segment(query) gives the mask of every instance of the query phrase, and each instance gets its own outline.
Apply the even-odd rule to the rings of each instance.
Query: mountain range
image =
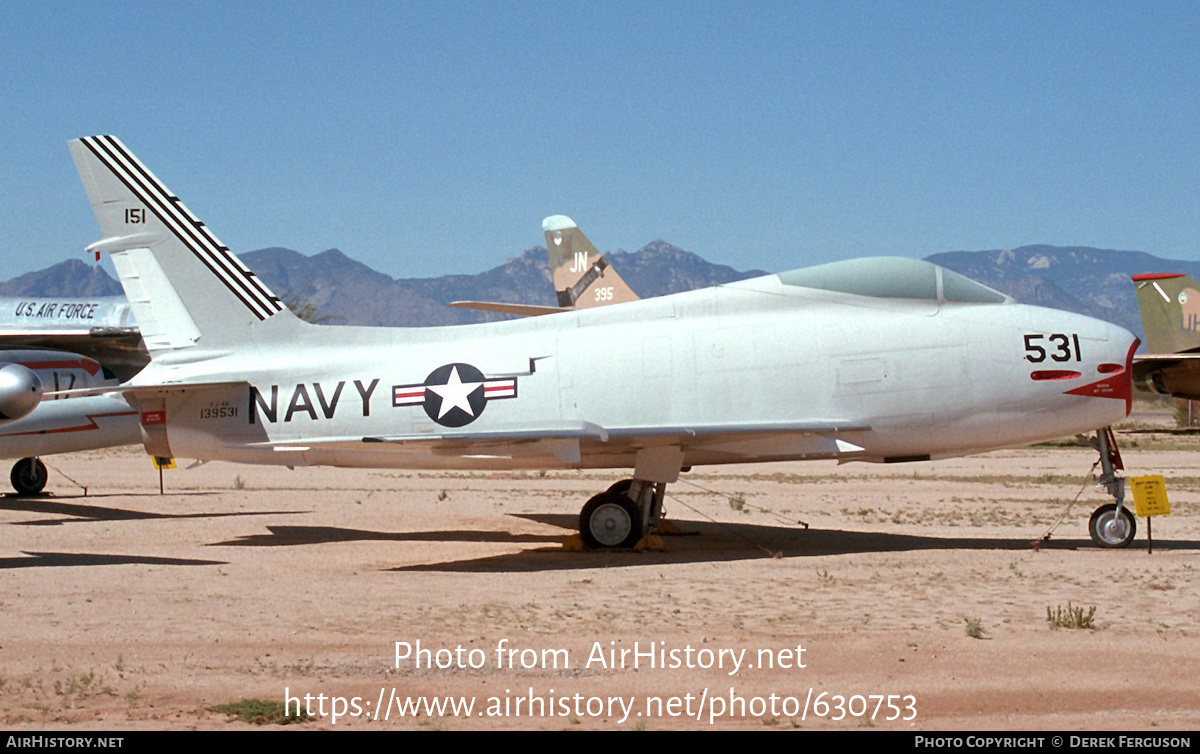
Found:
[[[267,248],[240,255],[268,286],[291,304],[315,306],[318,317],[327,324],[390,326],[422,326],[462,324],[500,319],[505,316],[446,307],[451,300],[477,300],[556,305],[546,250],[536,246],[494,268],[480,273],[396,280],[332,249],[310,256],[285,248]],[[1200,262],[1162,259],[1143,252],[1038,245],[1006,250],[944,252],[925,258],[1014,297],[1017,301],[1082,313],[1119,324],[1139,335],[1142,330],[1130,275],[1151,272],[1182,272],[1200,280]],[[710,262],[663,241],[655,241],[632,253],[621,250],[605,255],[639,296],[650,297],[721,284],[765,274],[762,270],[740,271]],[[81,297],[122,294],[121,286],[100,267],[71,260],[0,283],[0,295],[18,297]]]

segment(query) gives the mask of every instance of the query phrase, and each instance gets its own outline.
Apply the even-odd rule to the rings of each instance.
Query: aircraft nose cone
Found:
[[[0,420],[14,420],[28,415],[41,401],[43,389],[41,381],[35,372],[19,364],[9,363],[0,367]]]

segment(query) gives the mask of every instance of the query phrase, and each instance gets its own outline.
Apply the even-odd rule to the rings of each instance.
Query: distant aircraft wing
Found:
[[[1189,400],[1200,400],[1200,353],[1190,353],[1135,355],[1133,366],[1133,379],[1135,384],[1147,391]]]
[[[140,331],[134,324],[128,303],[120,297],[102,297],[73,299],[0,297],[0,349],[33,348],[75,353],[100,363],[121,381],[129,379],[148,363],[149,357],[142,343]]]
[[[148,363],[148,356],[142,344],[140,333],[135,328],[130,332],[50,331],[0,331],[0,349],[32,348],[75,353],[96,361],[111,371],[118,379],[125,380],[133,376]]]
[[[513,304],[497,302],[461,301],[447,303],[447,306],[457,308],[509,314],[526,317],[531,316],[539,316],[563,312],[572,311],[571,307],[561,307]]]

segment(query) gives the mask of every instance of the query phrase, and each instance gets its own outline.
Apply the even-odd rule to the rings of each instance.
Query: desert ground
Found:
[[[1153,552],[1147,551],[1145,518],[1131,549],[1098,550],[1087,537],[1088,516],[1109,498],[1086,479],[1096,452],[1062,443],[924,464],[793,463],[702,468],[687,473],[669,490],[668,513],[680,534],[664,537],[662,551],[581,552],[565,548],[583,501],[620,477],[620,472],[479,473],[246,467],[216,463],[165,471],[164,486],[140,447],[50,457],[51,480],[44,497],[0,501],[0,721],[8,729],[240,729],[250,725],[209,708],[248,699],[311,699],[314,729],[614,729],[1187,730],[1200,729],[1200,435],[1142,428],[1118,433],[1129,474],[1164,474],[1173,514],[1153,519]],[[408,706],[449,700],[472,709]],[[1047,613],[1069,619],[1054,628]]]

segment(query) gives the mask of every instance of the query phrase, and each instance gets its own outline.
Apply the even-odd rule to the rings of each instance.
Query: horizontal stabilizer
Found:
[[[447,306],[463,309],[483,311],[527,317],[545,315],[571,311],[571,308],[546,306],[513,304],[498,302],[456,301],[447,304]]]

